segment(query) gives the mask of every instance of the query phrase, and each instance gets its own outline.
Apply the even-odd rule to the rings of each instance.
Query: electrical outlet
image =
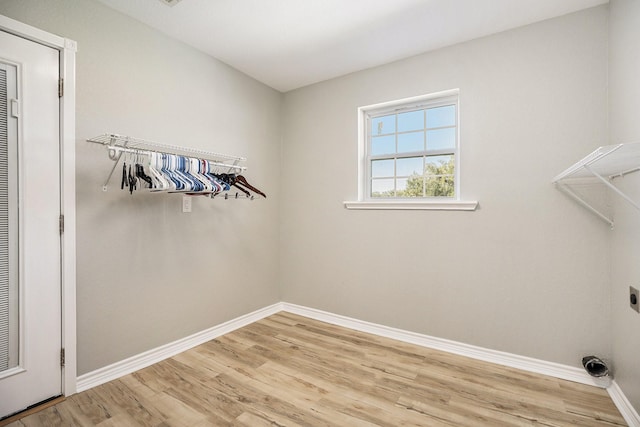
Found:
[[[184,213],[188,213],[192,211],[192,199],[190,196],[184,195],[182,201],[182,212]]]
[[[633,288],[635,287],[630,286],[630,297],[629,295],[630,303],[630,307],[636,311],[636,312],[640,312],[640,294],[638,290],[639,289]]]

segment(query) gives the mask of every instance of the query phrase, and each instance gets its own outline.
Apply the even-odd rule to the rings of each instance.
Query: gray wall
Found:
[[[616,380],[634,407],[640,411],[640,374],[638,354],[640,354],[640,315],[629,307],[629,285],[640,288],[640,213],[625,201],[613,195],[616,226],[612,234],[612,326],[613,358]],[[609,98],[610,116],[610,143],[640,141],[640,122],[638,118],[640,111],[640,57],[638,53],[638,30],[640,26],[640,2],[632,0],[613,0],[610,5]],[[615,182],[636,200],[640,200],[640,174],[636,173]]]
[[[607,7],[603,6],[461,44],[289,92],[284,98],[282,195],[280,216],[281,244],[281,276],[283,300],[386,325],[522,355],[578,366],[584,354],[610,355],[609,276],[609,229],[595,217],[553,188],[551,178],[607,140]],[[477,212],[348,211],[341,202],[357,198],[357,107],[451,88],[460,88],[462,198],[480,201]]]
[[[2,0],[0,14],[78,41],[77,68],[77,277],[78,374],[82,374],[205,329],[280,300],[277,279],[278,187],[281,107],[282,95],[212,58],[91,0]],[[192,214],[181,214],[181,196],[168,194],[130,194],[119,190],[116,176],[108,193],[100,191],[111,165],[105,149],[83,140],[107,132],[113,132],[161,142],[248,157],[246,178],[268,194],[267,201],[229,201],[194,198]]]

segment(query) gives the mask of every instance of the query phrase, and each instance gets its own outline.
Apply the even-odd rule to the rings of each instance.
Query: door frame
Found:
[[[61,287],[62,329],[61,344],[65,352],[65,359],[62,371],[62,391],[65,396],[76,394],[77,368],[76,333],[76,245],[75,224],[76,220],[75,185],[75,58],[78,45],[75,41],[58,36],[28,25],[4,16],[0,14],[0,30],[58,50],[59,58],[60,76],[63,80],[64,94],[60,99],[59,109],[60,113],[60,141],[61,199],[60,203],[61,213],[64,217],[64,231],[61,236]]]

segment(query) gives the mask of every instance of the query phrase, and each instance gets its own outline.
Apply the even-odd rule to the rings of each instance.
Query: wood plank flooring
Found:
[[[626,426],[625,422],[604,390],[457,356],[355,331],[282,312],[257,322],[140,371],[67,398],[64,402],[15,422],[10,426],[252,426],[568,426]]]

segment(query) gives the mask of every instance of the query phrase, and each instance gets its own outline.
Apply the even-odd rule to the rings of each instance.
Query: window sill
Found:
[[[443,201],[408,201],[404,200],[400,201],[395,200],[391,201],[345,201],[344,205],[346,209],[363,210],[437,210],[460,211],[475,211],[478,205],[478,201],[457,201],[453,200]]]

